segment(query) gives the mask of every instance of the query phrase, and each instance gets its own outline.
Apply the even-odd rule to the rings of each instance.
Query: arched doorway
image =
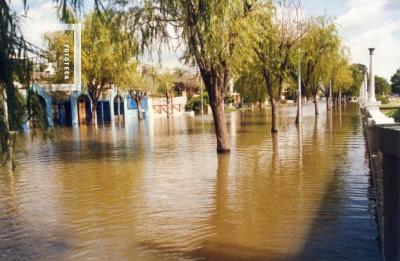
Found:
[[[71,101],[67,100],[62,100],[58,101],[54,101],[53,104],[53,114],[54,124],[58,124],[60,126],[71,126],[72,124],[71,105]]]
[[[83,94],[78,97],[77,101],[78,119],[78,123],[81,125],[89,125],[91,122],[91,116],[92,118],[91,111],[91,104],[89,96],[85,95],[87,94]]]
[[[124,113],[125,115],[124,106],[124,100],[122,96],[120,95],[116,95],[114,98],[114,119],[118,122],[123,122],[124,120]]]

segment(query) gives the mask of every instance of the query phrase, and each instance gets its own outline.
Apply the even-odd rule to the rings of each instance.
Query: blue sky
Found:
[[[327,15],[335,18],[338,25],[340,35],[343,39],[345,44],[350,50],[352,62],[369,64],[368,47],[376,47],[375,66],[376,70],[376,74],[389,78],[400,66],[400,0],[302,0],[303,7],[308,15]],[[41,38],[40,33],[46,31],[50,24],[58,24],[53,1],[49,0],[28,0],[28,16],[23,26],[27,38],[34,43],[41,45]],[[164,67],[172,67],[181,66],[175,54],[171,53],[167,53],[162,57]],[[13,1],[14,8],[21,12],[22,4],[22,0]],[[90,10],[93,6],[93,0],[85,0],[85,11]]]

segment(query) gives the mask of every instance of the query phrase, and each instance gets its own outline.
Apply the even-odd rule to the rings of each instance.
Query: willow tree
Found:
[[[368,70],[366,66],[362,64],[351,64],[350,67],[350,69],[352,73],[353,82],[350,88],[345,94],[349,96],[350,97],[354,97],[359,96],[360,87],[362,83],[364,80],[364,75],[367,71]]]
[[[122,30],[123,28],[112,20],[104,20],[105,18],[112,19],[110,15],[102,17],[95,14],[91,14],[85,18],[82,33],[82,74],[84,83],[92,100],[92,124],[95,123],[96,112],[98,101],[104,91],[112,87],[113,84],[118,85],[119,75],[122,71],[121,69],[127,66],[132,58],[137,54],[137,47],[135,42]]]
[[[234,83],[234,90],[239,93],[241,99],[243,103],[252,104],[258,101],[260,110],[267,97],[267,92],[262,78],[260,78],[258,74],[246,73],[246,74],[242,72],[237,78]]]
[[[165,96],[167,105],[167,110],[166,112],[167,114],[168,119],[172,113],[173,115],[173,94],[174,90],[175,76],[167,71],[156,76],[156,80],[158,85],[157,91],[161,94]]]
[[[271,107],[271,113],[272,117],[271,126],[271,132],[277,132],[278,103],[282,95],[284,82],[288,79],[290,71],[291,65],[296,62],[296,56],[297,48],[307,28],[296,19],[300,8],[298,0],[289,0],[287,1],[278,1],[278,6],[274,7],[267,3],[262,5],[248,16],[246,22],[241,24],[240,37],[241,41],[237,44],[242,48],[237,47],[236,66],[245,73],[251,73],[258,74],[263,78],[266,90],[267,90]]]
[[[252,1],[248,0],[200,0],[196,1],[178,0],[146,0],[139,2],[120,0],[116,0],[117,5],[112,6],[122,14],[123,27],[131,30],[132,35],[139,35],[142,42],[142,47],[145,48],[161,42],[178,42],[183,47],[183,61],[196,64],[199,69],[203,81],[209,95],[217,140],[217,152],[226,152],[230,150],[230,145],[224,112],[224,94],[229,81],[231,61],[234,46],[233,42],[236,36],[236,25],[252,8]]]
[[[342,93],[349,89],[353,83],[352,71],[351,71],[348,59],[343,50],[338,56],[331,60],[332,65],[330,72],[330,77],[332,85],[332,90],[334,98],[334,105],[341,106],[342,102]]]
[[[322,83],[326,82],[329,77],[329,68],[333,57],[337,55],[340,49],[341,41],[334,23],[327,21],[325,17],[318,17],[310,27],[302,42],[302,49],[301,65],[302,77],[306,90],[312,95],[315,106],[315,115],[319,115],[318,102],[317,97]]]
[[[47,118],[43,109],[40,105],[38,94],[29,90],[31,78],[30,72],[33,65],[29,62],[27,51],[28,49],[27,44],[22,35],[19,25],[19,17],[15,12],[11,10],[9,1],[0,1],[0,98],[0,155],[4,163],[8,161],[13,162],[13,152],[15,145],[16,133],[22,129],[23,124],[33,116],[39,119],[39,126],[45,129],[49,127],[47,123]],[[28,94],[25,98],[21,93],[20,88],[22,87],[28,90]],[[26,0],[22,2],[27,12]]]
[[[22,121],[22,117],[21,113],[24,109],[24,105],[18,97],[18,90],[14,83],[14,78],[18,69],[19,64],[15,58],[16,54],[25,56],[23,46],[19,46],[20,41],[23,39],[20,32],[17,21],[17,15],[11,11],[8,1],[0,1],[0,8],[0,82],[0,139],[1,143],[0,152],[3,157],[4,162],[11,158],[12,152],[12,147],[14,133],[20,128]],[[14,50],[21,50],[22,52],[15,53],[17,52]]]
[[[138,62],[133,61],[120,67],[117,76],[118,88],[128,92],[130,97],[135,101],[137,105],[138,117],[139,121],[143,119],[142,108],[142,102],[145,96],[149,91],[149,85],[146,84],[144,78],[140,69],[139,70]]]

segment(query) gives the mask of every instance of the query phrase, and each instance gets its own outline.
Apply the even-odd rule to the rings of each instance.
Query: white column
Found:
[[[80,91],[82,90],[81,81],[81,24],[79,23],[73,25],[74,33],[74,79],[75,91]]]
[[[376,102],[375,93],[375,84],[374,67],[374,59],[373,57],[375,48],[369,48],[370,54],[370,67],[369,84],[369,97],[368,101],[371,102]]]
[[[368,99],[368,79],[367,72],[365,72],[364,75],[364,87],[363,85],[364,91],[364,97],[363,97],[366,102]]]
[[[363,79],[360,89],[359,101],[362,106],[364,103],[364,81]]]

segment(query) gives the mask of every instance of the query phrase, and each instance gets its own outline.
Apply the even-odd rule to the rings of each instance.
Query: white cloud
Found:
[[[46,32],[53,31],[56,25],[60,23],[57,17],[57,8],[53,1],[48,1],[29,9],[26,15],[21,22],[21,28],[24,36],[26,40],[40,47],[44,47],[43,38],[43,34]]]
[[[340,32],[351,52],[352,62],[362,63],[369,66],[369,56],[368,47],[376,47],[375,56],[375,70],[376,74],[390,79],[391,76],[400,65],[400,36],[400,3],[396,0],[351,0],[347,3],[348,11],[338,17],[336,21],[338,23]]]

